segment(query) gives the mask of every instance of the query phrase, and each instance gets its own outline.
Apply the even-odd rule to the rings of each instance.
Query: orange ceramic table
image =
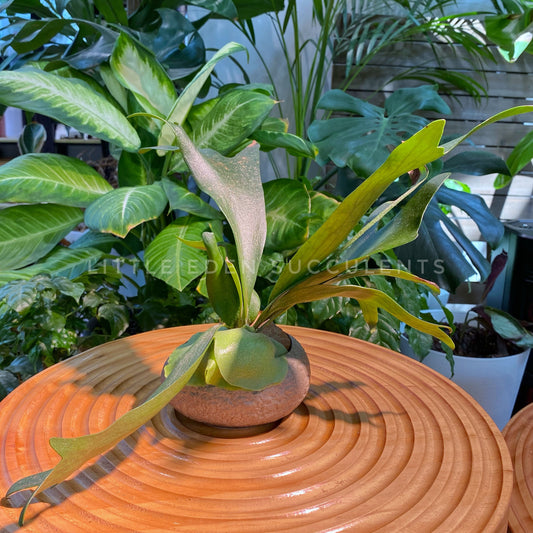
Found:
[[[512,418],[505,428],[503,433],[511,454],[515,471],[515,477],[509,516],[509,525],[512,533],[533,533],[533,404],[530,404],[516,414]]]
[[[339,335],[300,328],[286,328],[308,351],[312,369],[312,388],[304,403],[278,426],[261,435],[226,438],[199,433],[180,422],[169,407],[145,426],[65,482],[43,492],[28,510],[27,532],[209,532],[314,532],[351,530],[361,533],[377,531],[488,533],[506,531],[513,478],[511,461],[504,440],[490,419],[470,397],[451,382],[418,363],[384,348]],[[57,458],[46,442],[53,436],[75,436],[101,430],[139,401],[145,399],[158,383],[161,365],[174,347],[187,339],[198,327],[186,327],[150,332],[97,347],[45,371],[26,382],[0,404],[0,489],[3,493],[18,478],[55,466]],[[12,508],[0,507],[0,531],[14,532],[23,494],[12,496]]]

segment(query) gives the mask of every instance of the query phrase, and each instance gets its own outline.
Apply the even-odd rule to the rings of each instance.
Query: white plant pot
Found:
[[[531,349],[527,348],[524,352],[509,356],[492,358],[485,358],[454,356],[455,366],[452,378],[450,365],[444,353],[432,349],[424,359],[423,363],[451,380],[462,388],[478,402],[492,418],[501,431],[510,419]],[[419,360],[409,345],[407,339],[402,336],[400,345],[402,353],[414,359]],[[455,321],[459,322],[464,319],[465,313],[454,313]],[[440,318],[435,312],[434,317],[439,321],[442,317],[442,312]]]

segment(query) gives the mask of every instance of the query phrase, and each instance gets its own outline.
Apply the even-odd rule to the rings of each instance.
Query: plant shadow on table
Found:
[[[378,422],[383,420],[384,415],[399,415],[403,414],[402,412],[382,411],[376,406],[375,412],[370,412],[366,410],[359,410],[355,404],[352,410],[344,410],[340,408],[334,407],[327,408],[327,406],[321,408],[314,404],[306,406],[309,416],[317,416],[325,420],[333,420],[340,421],[356,425],[368,424],[373,425],[378,425]],[[368,384],[360,381],[350,381],[334,381],[324,382],[320,384],[312,384],[308,396],[325,398],[327,403],[327,394],[338,393],[343,390],[352,390],[364,387]]]
[[[207,446],[215,437],[196,433],[181,423],[172,407],[168,406],[144,425],[96,460],[81,469],[72,477],[66,481],[47,489],[36,496],[35,502],[46,503],[53,507],[97,484],[109,474],[116,470],[129,457],[135,454],[142,456],[150,453],[148,447],[156,445],[164,439],[182,443],[174,448],[165,444],[164,460],[171,460],[173,455],[186,455],[192,450]],[[63,365],[71,366],[80,371],[70,383],[86,388],[86,393],[97,399],[103,394],[110,394],[119,398],[128,394],[127,382],[132,379],[136,386],[135,401],[131,408],[143,402],[159,384],[160,376],[157,370],[158,365],[163,363],[172,350],[161,356],[158,363],[148,362],[128,339],[122,339],[121,344],[129,343],[129,350],[126,377],[108,376],[104,379],[92,382],[91,369],[99,366],[97,360],[103,356],[103,350],[99,347],[64,362]],[[307,399],[291,416],[306,417],[318,417],[323,420],[347,423],[357,426],[362,424],[381,425],[380,421],[386,413],[379,410],[376,405],[376,412],[360,411],[350,402],[328,401],[329,394],[344,395],[343,391],[356,389],[366,386],[364,382],[346,380],[313,383]],[[3,507],[19,508],[23,506],[31,492],[27,490],[12,495],[8,501],[4,498],[1,503]],[[33,511],[31,506],[26,519],[28,525],[37,518],[46,514],[50,507]],[[188,468],[186,461],[181,461],[181,467]],[[15,521],[6,530],[17,525]],[[135,475],[130,472],[124,476]],[[134,376],[143,376],[138,380]],[[116,407],[117,402],[111,404]],[[402,413],[389,413],[399,415]]]

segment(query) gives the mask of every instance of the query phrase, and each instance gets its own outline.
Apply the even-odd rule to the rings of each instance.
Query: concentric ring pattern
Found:
[[[67,481],[43,492],[30,507],[26,532],[100,532],[265,532],[382,531],[487,533],[506,530],[508,506],[512,488],[512,466],[503,438],[487,415],[461,389],[420,364],[382,348],[344,336],[300,328],[284,328],[306,348],[312,365],[312,388],[304,404],[276,427],[261,435],[227,438],[199,433],[180,422],[170,408]],[[101,430],[149,394],[158,383],[161,365],[172,350],[203,325],[150,332],[100,346],[53,367],[26,382],[0,404],[0,485],[3,495],[10,484],[21,477],[53,467],[58,459],[47,443],[51,436],[76,436]],[[12,508],[0,507],[0,531],[17,531],[16,522],[24,494],[11,497]]]
[[[515,472],[513,493],[511,499],[509,518],[509,525],[512,533],[528,533],[533,531],[533,404],[530,404],[515,414],[505,428],[503,433],[511,454]]]

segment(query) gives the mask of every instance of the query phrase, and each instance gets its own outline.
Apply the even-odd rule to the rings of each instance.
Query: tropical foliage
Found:
[[[336,118],[312,122],[309,131],[310,138],[319,149],[318,159],[324,164],[331,162],[339,169],[346,169],[337,178],[337,189],[340,194],[346,194],[372,173],[387,157],[390,146],[396,146],[430,121],[414,113],[424,110],[447,114],[449,108],[437,93],[435,86],[422,86],[417,88],[400,89],[392,93],[382,109],[338,90],[328,91],[319,102],[319,107],[337,114]],[[484,239],[495,249],[503,236],[503,225],[492,213],[481,198],[461,189],[454,181],[450,180],[438,192],[428,207],[417,239],[397,250],[398,255],[412,271],[436,282],[442,287],[453,292],[460,283],[477,273],[484,280],[490,271],[490,265],[448,215],[451,206],[462,209],[478,226]],[[510,175],[516,169],[510,170],[504,161],[489,152],[478,150],[467,150],[435,164],[433,172],[441,172],[480,175],[495,173]],[[404,192],[411,184],[411,178],[406,176],[396,184],[394,192],[384,195],[382,201],[387,201]]]
[[[94,272],[90,277],[73,281],[64,277],[55,277],[39,274],[28,280],[15,280],[0,287],[0,399],[5,396],[22,381],[46,367],[88,348],[114,339],[123,334],[130,324],[131,309],[119,291],[120,275],[116,270],[113,276],[109,267],[107,275]]]
[[[506,116],[533,110],[532,105],[503,112],[486,121],[461,138],[441,145],[444,120],[432,122],[394,149],[386,160],[354,191],[344,199],[305,243],[301,245],[285,265],[271,291],[267,302],[261,312],[255,288],[267,234],[267,221],[259,170],[258,145],[251,145],[231,158],[209,149],[199,150],[179,124],[167,122],[177,137],[177,146],[165,150],[180,152],[199,186],[217,203],[227,222],[232,239],[226,240],[215,223],[201,234],[201,240],[185,242],[190,248],[205,250],[212,265],[206,273],[206,287],[209,299],[224,323],[195,336],[174,352],[164,382],[147,400],[100,433],[71,439],[54,438],[49,442],[62,458],[54,469],[21,479],[11,487],[8,494],[37,486],[23,509],[20,519],[22,524],[26,510],[35,494],[63,480],[92,457],[103,452],[146,422],[192,379],[195,384],[203,383],[225,387],[258,390],[280,381],[285,375],[284,350],[260,332],[262,327],[295,305],[333,297],[356,299],[366,320],[371,326],[378,321],[378,308],[383,308],[411,326],[435,336],[451,347],[450,339],[437,325],[425,322],[411,315],[384,293],[374,287],[351,283],[352,279],[385,276],[412,281],[432,287],[431,283],[399,269],[372,269],[362,262],[370,255],[385,251],[412,240],[416,235],[426,207],[447,175],[431,176],[426,167],[455,147],[477,129]],[[420,172],[411,188],[367,220],[363,220],[368,210],[397,178],[414,170]],[[344,259],[343,251],[358,250],[354,259]],[[405,201],[400,210],[388,221],[385,217]],[[242,190],[243,181],[248,184],[247,190]]]

